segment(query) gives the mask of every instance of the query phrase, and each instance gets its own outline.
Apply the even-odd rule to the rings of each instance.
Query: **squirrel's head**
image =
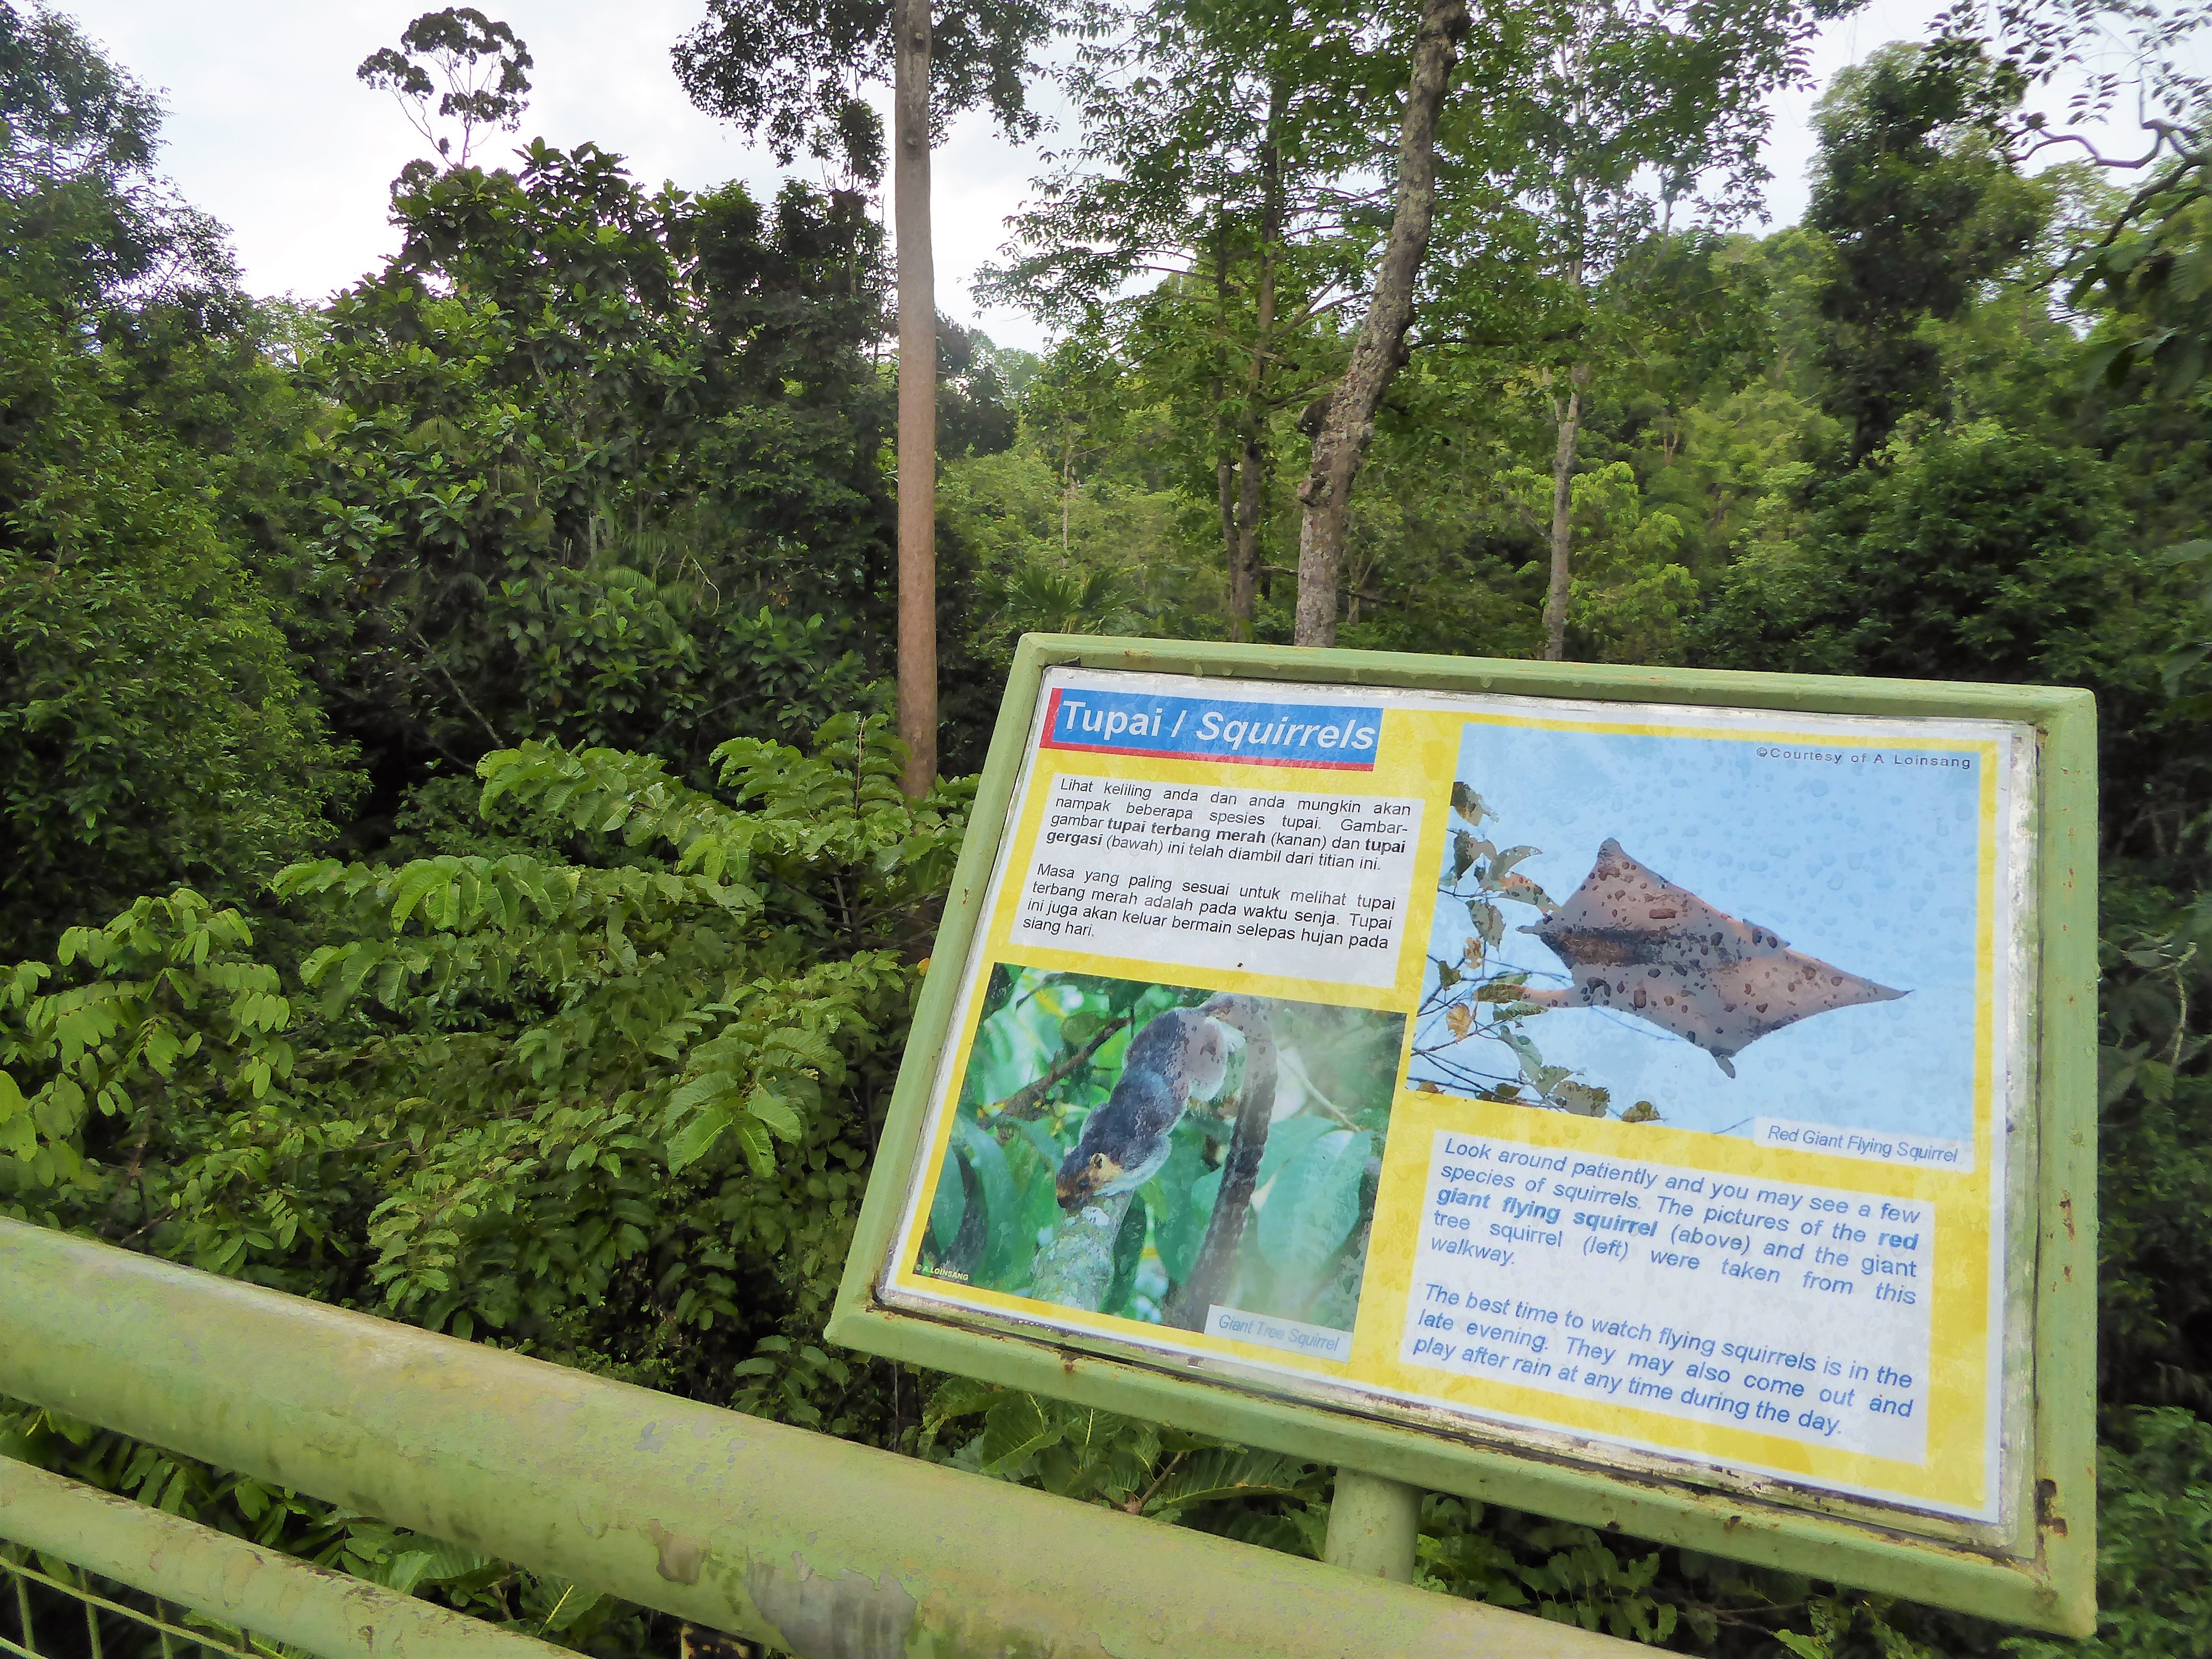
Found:
[[[1123,1167],[1103,1152],[1083,1152],[1080,1147],[1066,1155],[1057,1174],[1055,1186],[1059,1205],[1065,1212],[1074,1213],[1123,1173]]]

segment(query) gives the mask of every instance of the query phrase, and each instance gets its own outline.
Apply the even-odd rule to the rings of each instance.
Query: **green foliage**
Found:
[[[306,373],[338,410],[305,446],[325,555],[337,569],[351,647],[328,675],[344,725],[368,750],[382,789],[396,792],[432,762],[461,775],[485,751],[540,735],[660,753],[701,781],[707,745],[744,710],[769,706],[768,734],[799,737],[837,708],[863,707],[862,684],[878,675],[889,519],[879,455],[888,406],[863,349],[882,322],[878,235],[858,198],[789,185],[769,208],[735,185],[694,197],[672,189],[648,195],[593,146],[566,153],[533,143],[518,174],[460,167],[404,185],[393,204],[405,240],[386,270],[337,300]]]
[[[106,927],[68,933],[53,961],[16,963],[0,983],[0,1208],[282,1288],[837,1432],[884,1436],[882,1382],[818,1346],[883,1112],[916,973],[963,827],[964,787],[911,803],[898,791],[900,754],[880,720],[844,715],[825,725],[812,754],[746,738],[720,746],[715,791],[690,790],[655,759],[538,743],[485,758],[484,805],[535,822],[540,843],[582,835],[605,854],[600,865],[558,864],[529,854],[433,856],[394,867],[317,860],[283,872],[277,891],[324,944],[293,969],[260,959],[252,923],[188,891],[140,901]],[[538,1623],[572,1644],[640,1641],[635,1614],[504,1565],[206,1469],[46,1413],[0,1413],[10,1449],[249,1536],[504,1620]]]
[[[1607,1537],[1594,1529],[1433,1494],[1422,1500],[1415,1579],[1420,1586],[1647,1644],[1771,1655],[1775,1634],[1788,1649],[1824,1659],[1835,1650],[1786,1632],[1793,1617],[1824,1632],[1856,1618],[1893,1640],[1884,1659],[1917,1659],[1920,1653],[1881,1620],[1882,1604],[1816,1595],[1808,1580]],[[1327,1533],[1332,1472],[1326,1468],[975,1381],[951,1377],[931,1395],[915,1448],[918,1454],[979,1474],[1310,1558],[1319,1558]]]
[[[2006,1645],[2021,1659],[2194,1659],[2212,1650],[2212,1425],[2189,1413],[2171,1407],[2123,1413],[2099,1455],[2100,1615],[2097,1636],[2079,1644],[2021,1639]]]
[[[2175,1404],[2212,1413],[2212,1241],[2202,1220],[2212,1210],[2212,1080],[2206,1077],[2205,1010],[2212,1006],[2212,906],[2200,892],[2191,903],[2136,880],[2106,884],[2100,1062],[2100,1396],[2115,1406]]]
[[[188,881],[236,898],[331,834],[325,814],[345,803],[351,783],[295,659],[288,594],[296,563],[285,535],[283,471],[256,453],[298,430],[299,404],[260,354],[266,322],[242,299],[215,228],[170,201],[144,177],[153,141],[153,105],[64,23],[0,12],[0,817],[10,853],[0,872],[0,952],[43,951],[64,927],[110,915],[142,892]]]
[[[2173,749],[2159,665],[2179,641],[2179,596],[2130,545],[2111,471],[2093,454],[2040,441],[1984,422],[1892,445],[1884,470],[1851,472],[1817,492],[1801,539],[1751,550],[1731,568],[1695,632],[1694,658],[1711,665],[1909,678],[1956,678],[1968,668],[1979,679],[2085,685],[2100,696],[2106,811],[2113,819],[2143,809],[2196,774],[2194,749]]]
[[[1632,465],[1617,460],[1589,466],[1570,479],[1570,510],[1577,551],[1568,612],[1570,633],[1589,660],[1675,664],[1684,659],[1686,626],[1698,595],[1695,579],[1679,560],[1686,535],[1681,516],[1667,507],[1648,506]],[[1508,474],[1504,482],[1534,525],[1549,520],[1553,492],[1552,479],[1524,467]]]
[[[914,976],[901,947],[923,936],[960,836],[960,792],[912,805],[896,792],[896,753],[879,720],[830,723],[814,756],[747,738],[723,746],[721,794],[690,791],[649,759],[538,744],[487,758],[484,793],[630,849],[613,869],[552,864],[524,855],[428,858],[397,868],[318,861],[286,871],[277,890],[330,939],[281,984],[244,918],[186,893],[140,902],[106,929],[69,933],[57,961],[13,969],[5,1007],[0,1196],[16,1212],[99,1230],[179,1259],[461,1333],[488,1329],[550,1355],[668,1380],[752,1357],[728,1344],[820,1328]],[[739,1393],[764,1400],[793,1367],[781,1359],[742,1375]],[[655,1318],[616,1340],[629,1295],[642,1295]],[[821,1408],[799,1398],[783,1408],[819,1420]]]
[[[1852,426],[1852,459],[1858,461],[1879,450],[1906,412],[1935,404],[1942,388],[1940,345],[1919,328],[1923,319],[1948,319],[1960,313],[1975,289],[2029,246],[2037,227],[2032,194],[1990,142],[1990,131],[2022,91],[2016,76],[1989,66],[1974,52],[1929,52],[1898,45],[1839,77],[1820,106],[1821,162],[1806,222],[1829,238],[1835,268],[1819,300],[1826,330],[1820,355],[1830,374],[1826,408]]]
[[[985,1476],[1029,1485],[1062,1496],[1317,1558],[1326,1524],[1327,1473],[1313,1466],[1167,1428],[966,1379],[951,1378],[940,1383],[928,1401],[916,1448],[920,1454]],[[949,1426],[981,1417],[979,1431],[948,1449],[940,1443]]]
[[[2109,477],[2093,455],[2059,449],[1984,423],[1898,447],[1886,471],[1848,474],[1819,498],[1806,546],[1737,562],[1703,624],[1706,654],[1733,665],[1933,678],[1968,660],[1987,678],[2081,684],[2142,704],[2141,653],[2155,638],[2156,618],[2142,615],[2148,566],[2131,554]]]
[[[2112,314],[2100,331],[2088,366],[2114,382],[2124,382],[2133,369],[2148,369],[2160,389],[2172,395],[2184,392],[2205,376],[2212,340],[2203,322],[2208,289],[2212,289],[2212,161],[2199,159],[2193,168],[2176,167],[2129,207],[2142,217],[2124,220],[2078,263],[2074,302],[2096,298]]]

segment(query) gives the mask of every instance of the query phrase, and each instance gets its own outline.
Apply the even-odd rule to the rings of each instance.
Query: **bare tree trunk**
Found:
[[[1227,576],[1225,613],[1229,639],[1241,641],[1249,639],[1249,605],[1240,605],[1240,560],[1237,506],[1237,463],[1224,452],[1217,459],[1217,483],[1224,539],[1224,568]],[[1213,240],[1214,276],[1213,280],[1217,334],[1224,341],[1229,337],[1227,311],[1228,275],[1228,228],[1225,216],[1217,221]],[[1225,388],[1221,375],[1216,374],[1208,383],[1209,402],[1219,421]]]
[[[1241,1243],[1270,1127],[1276,1092],[1279,1060],[1266,1003],[1259,999],[1245,999],[1247,1009],[1236,1023],[1246,1037],[1246,1067],[1243,1092],[1222,1170],[1222,1177],[1204,1237],[1188,1277],[1174,1291],[1163,1311],[1163,1325],[1189,1330],[1204,1330],[1212,1306],[1233,1292]]]
[[[1259,518],[1261,514],[1267,470],[1265,447],[1257,427],[1248,425],[1243,434],[1239,465],[1239,489],[1236,515],[1236,538],[1232,565],[1232,637],[1244,641],[1253,637],[1261,562],[1257,544]]]
[[[937,334],[930,210],[929,70],[931,40],[930,0],[899,0],[895,47],[894,174],[899,342],[897,420],[897,726],[908,755],[902,786],[909,797],[925,794],[936,781],[938,714],[934,544]]]
[[[1338,588],[1350,491],[1372,438],[1375,411],[1405,356],[1405,337],[1413,317],[1413,283],[1429,240],[1436,207],[1435,128],[1461,41],[1471,26],[1468,0],[1427,0],[1407,94],[1400,146],[1396,199],[1391,232],[1378,270],[1373,297],[1313,447],[1311,471],[1297,493],[1304,509],[1294,642],[1311,646],[1334,645],[1337,626]]]
[[[1570,392],[1560,414],[1553,471],[1553,489],[1550,543],[1550,575],[1544,615],[1546,632],[1545,661],[1563,661],[1571,569],[1571,483],[1583,408],[1583,390],[1589,379],[1588,365],[1577,365],[1569,372]]]
[[[1229,577],[1227,610],[1230,639],[1240,641],[1249,637],[1238,606],[1238,544],[1236,497],[1235,465],[1225,455],[1217,459],[1217,483],[1224,549],[1224,561]],[[1219,402],[1218,386],[1213,402]]]
[[[1240,443],[1237,506],[1229,545],[1231,638],[1240,641],[1253,638],[1261,562],[1257,543],[1267,469],[1264,422],[1273,368],[1285,189],[1279,133],[1288,110],[1288,84],[1279,79],[1271,87],[1266,137],[1260,157],[1264,181],[1257,249],[1258,271],[1255,298],[1255,334],[1245,379],[1244,411],[1239,425]]]

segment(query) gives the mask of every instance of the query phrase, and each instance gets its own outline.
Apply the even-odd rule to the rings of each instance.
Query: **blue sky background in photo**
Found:
[[[1546,1012],[1523,1025],[1548,1064],[1574,1066],[1582,1080],[1612,1091],[1614,1110],[1648,1097],[1672,1127],[1747,1134],[1759,1115],[1966,1140],[1971,1138],[1978,756],[1966,770],[1899,765],[1913,750],[1849,750],[1831,741],[1787,746],[1869,756],[1842,763],[1761,758],[1766,742],[1538,731],[1471,723],[1466,729],[1457,775],[1498,815],[1480,831],[1501,849],[1526,843],[1540,850],[1515,867],[1563,903],[1587,876],[1607,836],[1650,868],[1731,915],[1767,927],[1799,951],[1911,994],[1810,1017],[1752,1043],[1735,1057],[1736,1078],[1725,1077],[1709,1054],[1647,1023],[1615,1011],[1577,1008]],[[1566,986],[1565,966],[1543,944],[1515,930],[1538,917],[1532,907],[1505,902],[1506,940],[1492,963],[1529,970],[1531,985]],[[1471,931],[1463,906],[1439,900],[1429,951],[1455,957]],[[1423,1045],[1442,1036],[1441,1021],[1424,1021]]]

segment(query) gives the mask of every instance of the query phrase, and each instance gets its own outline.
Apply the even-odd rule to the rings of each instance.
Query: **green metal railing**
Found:
[[[50,1231],[0,1220],[0,1393],[806,1659],[1133,1654],[1181,1659],[1445,1654],[1540,1659],[1621,1659],[1632,1644],[961,1473],[193,1271]],[[547,1649],[546,1645],[0,1458],[0,1537],[324,1659]],[[1380,1493],[1360,1523],[1380,1536],[1403,1530],[1395,1497]]]
[[[14,1545],[0,1545],[0,1577],[8,1582],[7,1612],[12,1614],[15,1636],[0,1635],[0,1651],[34,1659],[83,1650],[96,1659],[141,1659],[150,1653],[169,1659],[192,1654],[229,1659],[261,1659],[283,1650],[233,1626],[222,1626],[87,1571],[66,1561]],[[55,1614],[60,1615],[62,1632],[58,1639],[53,1626]],[[0,1629],[8,1624],[7,1613],[0,1613]]]
[[[346,1575],[329,1571],[35,1468],[9,1460],[0,1472],[0,1570],[11,1582],[12,1618],[0,1614],[0,1649],[23,1659],[190,1659],[196,1654],[233,1659],[264,1659],[292,1649],[329,1656],[361,1653],[523,1659],[559,1652],[544,1644]]]
[[[0,1636],[0,1651],[33,1659],[82,1650],[99,1659],[137,1659],[152,1652],[168,1659],[191,1653],[228,1659],[264,1659],[273,1650],[240,1630],[215,1625],[59,1560],[10,1545],[0,1545],[0,1576],[9,1582],[15,1637]],[[34,1609],[43,1602],[46,1612],[64,1613],[64,1633],[79,1640],[55,1640],[51,1622]],[[82,1635],[69,1626],[81,1609]],[[125,1640],[117,1640],[119,1622]]]

